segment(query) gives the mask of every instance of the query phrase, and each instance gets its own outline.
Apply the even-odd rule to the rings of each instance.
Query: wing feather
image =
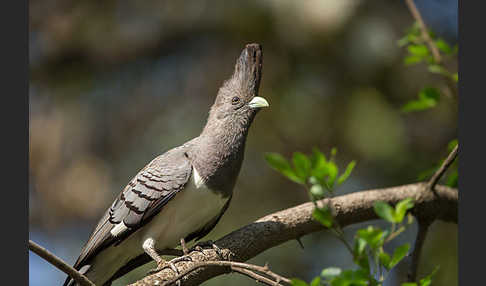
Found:
[[[82,250],[80,255],[74,266],[76,270],[89,263],[90,259],[105,248],[113,244],[118,244],[153,218],[179,191],[183,190],[191,175],[192,167],[182,147],[178,147],[169,151],[153,160],[134,177],[115,200],[99,222]],[[110,232],[114,227],[123,222],[127,228],[121,235],[113,236]]]

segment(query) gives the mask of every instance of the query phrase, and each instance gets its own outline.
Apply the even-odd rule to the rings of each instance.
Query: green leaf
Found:
[[[449,72],[443,67],[441,65],[433,64],[431,65],[429,65],[428,68],[429,72],[443,75],[448,76],[449,76]]]
[[[363,269],[370,270],[369,260],[367,255],[364,255],[353,261]]]
[[[437,103],[440,97],[440,92],[435,88],[430,87],[426,87],[420,91],[418,96],[418,100],[412,101],[409,102],[402,107],[402,111],[404,112],[417,111],[428,109],[434,107]]]
[[[356,161],[353,160],[348,164],[344,173],[340,175],[337,181],[338,186],[339,185],[343,183],[350,175],[356,164]]]
[[[322,186],[318,184],[314,184],[310,189],[311,194],[317,198],[319,199],[324,197],[324,190]]]
[[[391,257],[385,252],[381,249],[380,250],[378,257],[381,264],[382,265],[387,269],[389,270],[392,267],[389,267],[390,261],[391,261]]]
[[[377,215],[382,218],[390,222],[395,222],[394,219],[394,209],[390,205],[385,202],[381,201],[378,201],[374,203],[374,210]]]
[[[279,172],[291,180],[295,182],[300,184],[304,184],[305,180],[300,179],[294,172],[291,167],[288,161],[281,155],[277,153],[265,153],[265,158],[267,162],[271,167]]]
[[[321,277],[318,276],[316,277],[311,281],[310,286],[320,286],[321,282]]]
[[[325,166],[326,162],[326,158],[325,156],[318,148],[314,147],[313,150],[313,154],[311,158],[312,167],[313,169],[318,168],[322,166]]]
[[[384,236],[385,232],[384,232],[380,229],[378,227],[368,226],[367,228],[358,230],[356,235],[360,238],[364,239],[371,249],[375,249],[383,244]]]
[[[453,50],[452,49],[449,44],[442,39],[438,39],[436,42],[436,45],[438,49],[442,52],[447,54],[451,54]]]
[[[401,286],[418,286],[417,283],[413,282],[404,282],[406,283],[402,283]]]
[[[322,270],[321,275],[323,277],[327,279],[331,279],[335,277],[340,275],[341,273],[341,269],[336,267],[330,267]]]
[[[404,62],[405,65],[411,65],[416,64],[422,61],[423,59],[424,58],[420,56],[410,55],[405,57],[403,62]]]
[[[338,168],[336,164],[332,162],[328,162],[327,167],[328,177],[326,181],[327,184],[331,189],[333,186],[338,173]]]
[[[431,284],[432,280],[432,278],[439,269],[441,267],[437,266],[431,273],[422,279],[420,281],[420,286],[429,286]]]
[[[415,45],[409,45],[408,48],[409,53],[413,55],[421,57],[425,57],[429,55],[429,51],[427,46],[423,44],[417,44]]]
[[[308,286],[308,284],[304,281],[297,278],[292,278],[291,281],[291,285],[296,286]]]
[[[395,249],[390,262],[389,265],[390,268],[394,267],[397,264],[406,256],[410,248],[410,244],[408,243],[406,243],[400,246]]]
[[[438,89],[437,88],[429,87],[425,87],[420,91],[419,96],[418,94],[419,99],[423,99],[432,100],[436,102],[440,99],[440,93]]]
[[[311,158],[312,172],[311,172],[314,177],[321,181],[323,180],[323,179],[327,174],[328,173],[327,168],[327,163],[325,155],[316,148],[313,148],[313,154]]]
[[[359,269],[354,271],[352,270],[346,270],[341,273],[341,275],[334,278],[330,281],[330,285],[333,286],[364,286],[368,285],[368,282],[369,278],[366,271],[361,270],[363,269]]]
[[[354,257],[360,257],[363,253],[365,249],[367,242],[362,238],[356,238],[355,241],[353,253]]]
[[[295,152],[293,155],[293,162],[295,170],[296,175],[302,180],[305,182],[310,175],[311,169],[311,162],[309,158],[307,156],[300,152]]]
[[[396,223],[401,223],[406,213],[409,209],[413,208],[414,205],[413,200],[412,198],[408,198],[401,201],[395,206],[395,210],[393,215],[395,224]]]
[[[312,214],[313,218],[319,222],[326,227],[330,228],[332,226],[333,222],[333,217],[330,210],[326,208],[315,208]]]

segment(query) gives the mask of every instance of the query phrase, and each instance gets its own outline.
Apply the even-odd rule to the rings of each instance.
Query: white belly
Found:
[[[143,253],[143,244],[147,239],[151,239],[155,240],[155,249],[173,248],[177,246],[181,239],[194,232],[199,230],[218,215],[221,211],[228,199],[207,189],[193,168],[193,174],[185,188],[169,201],[155,217],[141,229],[132,234],[117,246],[108,248],[98,255],[93,262],[92,272],[88,273],[88,277],[93,278],[96,285],[98,281],[105,281],[115,273],[115,271],[132,259]],[[101,266],[101,269],[95,266]]]
[[[220,213],[228,198],[223,198],[220,194],[212,192],[203,184],[199,181],[197,173],[195,173],[184,190],[179,193],[163,207],[162,211],[151,220],[140,233],[142,241],[151,238],[155,240],[155,247],[159,249],[175,247],[180,241],[180,239],[185,237],[195,231],[199,230],[203,227]]]

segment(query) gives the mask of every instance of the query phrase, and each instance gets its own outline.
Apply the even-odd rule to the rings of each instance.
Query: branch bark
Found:
[[[244,262],[264,251],[290,240],[294,240],[311,233],[326,229],[312,219],[313,204],[310,202],[268,215],[227,235],[215,242],[221,249],[222,259],[214,249],[206,249],[202,251],[193,251],[188,254],[193,260],[177,263],[178,270],[183,273],[192,268],[198,263],[210,261],[231,261]],[[418,219],[432,221],[437,219],[449,222],[457,223],[458,190],[440,185],[435,186],[435,192],[431,192],[427,183],[412,184],[388,188],[362,191],[323,200],[317,203],[322,204],[330,203],[336,211],[335,216],[340,225],[344,227],[353,224],[378,218],[373,210],[373,203],[379,200],[392,204],[409,197],[413,198],[415,205],[411,213]],[[197,285],[216,276],[231,272],[231,268],[213,265],[196,269],[180,279],[183,285]],[[175,278],[175,273],[169,269],[165,269],[159,272],[146,277],[136,282],[132,286],[160,285]],[[140,265],[149,261],[148,257],[140,257]]]
[[[86,276],[80,273],[61,259],[56,256],[46,249],[29,239],[29,249],[47,261],[54,266],[70,276],[78,283],[83,286],[95,286],[95,284],[90,281]]]

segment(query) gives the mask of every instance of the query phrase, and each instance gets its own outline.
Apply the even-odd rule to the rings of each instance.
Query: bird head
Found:
[[[230,79],[225,82],[219,91],[214,104],[211,109],[210,115],[215,117],[219,120],[231,120],[238,121],[242,123],[250,123],[254,116],[261,108],[269,106],[268,102],[262,97],[258,97],[258,93],[262,72],[263,52],[260,44],[253,43],[246,45],[236,62],[234,72]]]

